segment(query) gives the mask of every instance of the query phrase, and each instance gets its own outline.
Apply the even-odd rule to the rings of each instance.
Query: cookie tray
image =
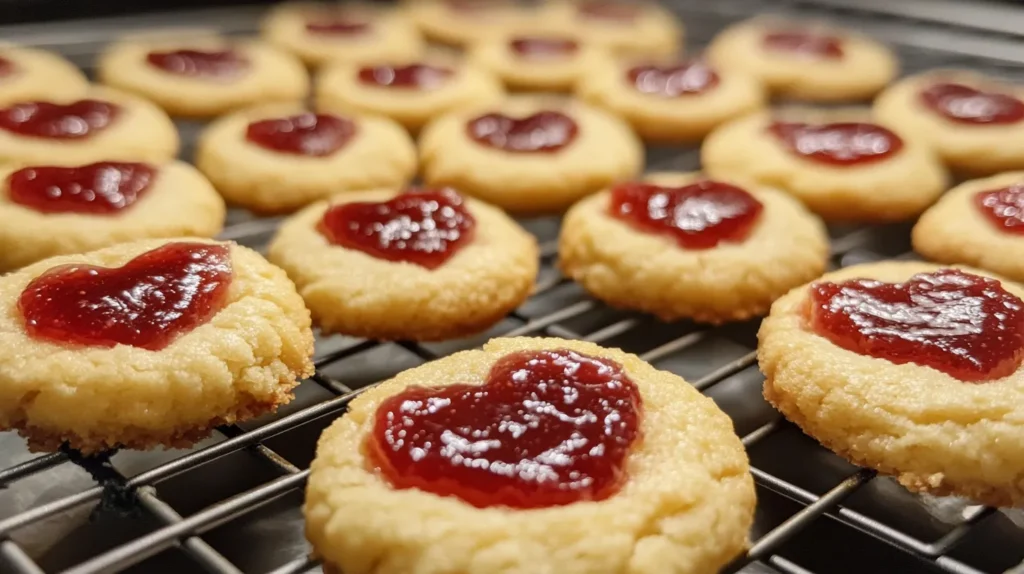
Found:
[[[358,392],[400,371],[500,335],[546,335],[589,340],[635,352],[658,367],[683,375],[731,416],[751,458],[759,501],[750,551],[727,569],[731,572],[803,574],[813,572],[833,574],[874,572],[978,574],[1009,571],[1024,561],[1024,529],[1013,522],[1018,516],[953,500],[911,495],[891,480],[853,466],[825,450],[787,423],[763,400],[755,356],[757,321],[711,329],[688,323],[663,324],[645,316],[612,310],[589,298],[553,268],[559,220],[555,217],[522,221],[542,242],[543,267],[534,296],[487,334],[471,339],[432,344],[378,343],[341,337],[318,338],[316,356],[317,373],[298,387],[296,400],[273,416],[223,428],[194,449],[151,453],[126,451],[86,460],[69,451],[46,455],[28,453],[21,438],[11,433],[0,433],[0,570],[11,574],[125,572],[299,573],[321,571],[308,555],[300,509],[303,488],[319,432],[343,411]],[[944,66],[970,67],[1024,83],[1024,9],[1010,5],[926,0],[831,0],[759,2],[755,0],[675,0],[668,3],[686,22],[690,51],[697,50],[725,25],[760,12],[831,20],[878,37],[897,48],[906,73]],[[230,8],[0,27],[0,38],[55,49],[89,71],[97,51],[117,34],[167,28],[244,34],[255,32],[262,7]],[[835,267],[888,258],[911,258],[908,224],[875,227],[835,227],[830,229]],[[233,210],[223,237],[262,249],[278,222]],[[650,148],[650,170],[691,170],[699,167],[696,148]],[[187,160],[201,123],[179,122]]]

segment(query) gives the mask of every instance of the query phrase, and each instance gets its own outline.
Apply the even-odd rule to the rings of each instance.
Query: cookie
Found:
[[[826,102],[863,100],[870,99],[898,75],[898,62],[891,50],[870,38],[851,31],[818,24],[794,22],[772,18],[756,18],[732,26],[720,33],[708,47],[707,54],[710,61],[722,69],[732,69],[753,75],[761,80],[775,96],[802,100]]]
[[[673,13],[652,2],[631,2],[627,0],[552,0],[543,14],[542,22],[545,27],[565,33],[575,33],[585,42],[604,48],[619,55],[671,56],[681,52],[683,43],[683,25]]]
[[[762,186],[743,185],[729,180],[710,180],[697,173],[658,173],[639,181],[622,183],[576,203],[565,216],[559,241],[559,266],[564,274],[580,284],[593,296],[615,307],[643,311],[667,321],[687,318],[712,324],[764,315],[773,301],[793,287],[820,275],[826,269],[829,247],[824,225],[795,200],[780,191]]]
[[[728,417],[677,375],[658,370],[633,355],[584,342],[545,338],[492,339],[482,350],[465,351],[404,372],[356,398],[346,413],[322,434],[311,469],[304,508],[307,536],[329,571],[366,574],[410,564],[431,565],[423,571],[492,574],[534,572],[603,574],[672,572],[693,574],[717,571],[745,547],[756,501],[747,457]],[[428,434],[417,433],[390,452],[386,451],[388,418],[404,397],[418,400],[399,420]],[[454,435],[450,448],[421,441],[455,425],[483,433],[487,441]],[[427,410],[419,406],[435,397],[450,398]],[[607,413],[615,418],[615,431],[605,431]],[[559,454],[556,464],[542,450],[546,446]],[[597,442],[602,456],[586,456]],[[527,394],[545,397],[539,407]]]
[[[327,67],[318,77],[316,92],[318,109],[349,111],[387,116],[416,133],[432,118],[450,111],[495,103],[503,97],[504,91],[499,80],[485,69],[453,58],[435,54],[418,59],[400,60],[374,60],[358,64],[338,64]]]
[[[108,246],[142,239],[180,236],[213,237],[221,231],[225,215],[224,202],[205,178],[194,167],[182,162],[174,161],[162,164],[127,162],[105,162],[69,167],[37,166],[0,169],[0,272],[7,271],[53,256],[86,252]]]
[[[1024,405],[1017,399],[1024,390],[1024,372],[1020,365],[1024,343],[1024,289],[1013,283],[989,278],[982,272],[969,269],[955,270],[918,262],[884,262],[855,266],[824,276],[819,283],[795,289],[774,304],[759,333],[758,360],[765,377],[764,396],[802,430],[851,462],[894,476],[911,491],[960,496],[991,506],[1018,506],[1024,503],[1024,448],[1017,422],[1024,419]]]
[[[516,96],[492,107],[456,111],[432,121],[422,132],[419,143],[422,176],[429,185],[437,187],[450,186],[505,209],[518,212],[548,212],[564,209],[580,198],[604,188],[613,182],[632,178],[642,170],[644,153],[641,143],[624,121],[601,110],[576,101],[536,96]]]
[[[70,62],[56,54],[38,49],[6,45],[0,47],[0,106],[26,101],[45,100],[55,96],[69,96],[87,91],[88,81],[83,73]]]
[[[877,117],[906,132],[922,138],[936,150],[946,164],[961,174],[986,175],[1003,171],[1024,169],[1024,86],[1014,85],[965,70],[938,70],[906,78],[895,84],[878,96],[874,107]]]
[[[946,188],[948,176],[937,155],[922,142],[890,124],[875,123],[865,111],[854,109],[817,110],[796,108],[772,113],[756,114],[729,122],[710,134],[701,148],[703,168],[712,176],[727,176],[750,180],[787,191],[825,219],[833,221],[887,222],[913,218],[934,202]]]
[[[438,340],[458,338],[482,332],[501,320],[531,294],[538,269],[538,250],[535,239],[501,211],[481,202],[463,198],[452,190],[425,190],[399,194],[394,190],[379,190],[345,194],[309,207],[285,221],[269,247],[269,259],[289,272],[321,331],[384,340]]]
[[[501,35],[509,31],[532,27],[541,21],[537,9],[520,4],[514,0],[406,0],[404,8],[409,16],[427,38],[441,44],[463,47],[496,35]]]
[[[232,41],[211,36],[186,40],[132,40],[115,43],[100,56],[97,68],[100,79],[105,84],[135,93],[153,101],[173,115],[191,117],[211,117],[256,104],[282,102],[297,102],[306,98],[309,92],[309,76],[298,58],[268,44],[257,41]]]
[[[229,202],[262,213],[287,213],[337,193],[387,186],[400,186],[411,179],[416,169],[416,153],[414,143],[401,127],[388,119],[370,116],[313,113],[298,105],[283,104],[253,108],[223,117],[210,124],[200,136],[197,144],[196,165]]]
[[[86,453],[115,448],[187,447],[209,434],[212,428],[264,414],[289,401],[297,379],[312,374],[313,339],[307,310],[284,273],[247,248],[199,238],[146,240],[124,243],[84,254],[50,258],[0,278],[0,428],[15,430],[27,438],[32,450],[56,450],[62,443]]]
[[[334,62],[360,63],[372,59],[410,59],[418,57],[424,49],[424,43],[418,30],[406,15],[396,10],[387,10],[363,4],[347,4],[342,7],[338,5],[313,3],[293,3],[280,5],[270,12],[262,27],[263,37],[269,42],[299,57],[308,65],[317,66]]]
[[[605,50],[594,44],[583,41],[576,33],[541,31],[532,30],[515,32],[489,38],[474,44],[468,54],[469,60],[499,76],[508,88],[513,90],[569,92],[573,90],[578,80],[585,76],[591,64],[608,56]]]
[[[766,93],[757,79],[745,72],[729,69],[721,70],[699,59],[605,59],[593,61],[578,83],[577,94],[583,99],[625,118],[645,141],[664,143],[691,142],[703,138],[721,123],[765,107]]]

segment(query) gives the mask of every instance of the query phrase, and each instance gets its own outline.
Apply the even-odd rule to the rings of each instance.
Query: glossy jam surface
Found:
[[[118,268],[71,264],[52,268],[30,282],[21,295],[18,304],[28,334],[33,338],[59,343],[98,347],[110,347],[120,344],[152,350],[160,350],[182,335],[207,322],[223,307],[232,277],[230,253],[228,246],[194,243],[170,243],[140,255]]]
[[[563,350],[513,352],[496,361],[483,385],[457,384],[436,388],[412,387],[383,401],[376,412],[373,430],[365,442],[370,461],[395,488],[415,488],[440,495],[457,497],[477,507],[504,506],[523,509],[555,506],[607,498],[617,492],[627,479],[625,461],[633,443],[640,435],[642,401],[636,386],[616,362]]]
[[[1024,120],[1024,102],[1013,96],[1001,93],[983,91],[964,85],[952,83],[937,83],[921,91],[920,96],[924,103],[935,112],[944,117],[955,122],[969,124],[1012,124]]]
[[[319,18],[307,20],[305,27],[307,31],[312,34],[326,36],[358,36],[366,34],[370,32],[372,28],[370,22],[364,19],[346,16],[325,16]]]
[[[240,54],[232,50],[205,51],[184,49],[184,50],[150,52],[147,56],[148,64],[170,73],[187,77],[204,78],[224,80],[237,78],[249,69],[250,62]]]
[[[23,102],[0,110],[0,128],[22,136],[52,139],[83,139],[102,131],[115,121],[121,110],[120,106],[109,102],[94,100],[80,100],[69,104],[60,104],[49,102]]]
[[[439,88],[453,75],[454,71],[448,68],[422,64],[411,64],[403,66],[384,65],[360,68],[358,75],[360,82],[368,85],[403,89],[430,90]]]
[[[745,190],[729,184],[708,180],[703,180],[679,187],[667,187],[643,182],[623,183],[612,188],[609,209],[611,215],[644,232],[667,235],[673,237],[681,247],[688,249],[708,249],[727,242],[741,242],[746,239],[763,210],[763,205]]]
[[[103,215],[115,214],[131,206],[148,190],[156,172],[154,167],[140,163],[112,162],[101,162],[77,167],[40,166],[23,168],[12,173],[8,179],[8,194],[13,202],[43,213],[73,213]]]
[[[509,49],[522,59],[539,60],[561,59],[575,54],[579,48],[578,42],[566,38],[521,36],[512,39],[509,43]]]
[[[1003,289],[997,281],[951,269],[946,269],[931,273],[919,274],[904,283],[895,284],[863,279],[846,281],[841,283],[819,282],[810,288],[809,321],[815,331],[844,349],[899,364],[912,363],[933,368],[965,382],[981,382],[1007,376],[1016,370],[1024,356],[1024,302]]]
[[[813,124],[777,121],[771,124],[768,129],[792,153],[825,164],[837,166],[850,166],[875,162],[886,159],[902,149],[903,141],[893,132],[877,124],[865,123],[845,123]]]
[[[844,54],[841,39],[835,36],[815,32],[807,30],[776,30],[766,32],[762,38],[762,44],[765,49],[772,52],[783,53],[810,59],[821,60],[833,60],[842,58]]]
[[[975,205],[988,220],[999,230],[1016,235],[1024,235],[1024,184],[1017,184],[1003,188],[978,192],[974,197]]]
[[[352,121],[329,114],[316,114],[309,112],[289,117],[263,120],[250,123],[246,132],[247,140],[264,148],[277,152],[317,157],[323,157],[335,153],[347,144],[356,134],[356,125]]]
[[[644,6],[640,3],[632,3],[624,1],[592,0],[588,0],[579,3],[577,9],[579,16],[589,19],[603,20],[613,22],[630,23],[637,19],[642,12]]]
[[[377,258],[391,261],[412,263],[430,269],[438,268],[473,240],[476,222],[465,206],[462,197],[450,190],[413,190],[383,202],[357,202],[334,205],[326,211],[319,225],[320,232],[333,244],[360,251]]]
[[[574,120],[561,112],[551,111],[543,111],[521,118],[515,118],[497,113],[487,114],[471,120],[467,125],[467,134],[474,140],[482,145],[500,150],[517,153],[546,152],[555,152],[569,146],[575,139],[579,128]]]
[[[646,65],[636,66],[627,71],[627,77],[637,90],[643,93],[670,98],[681,96],[701,94],[718,86],[719,78],[716,72],[706,63],[699,61],[692,61],[670,66]]]

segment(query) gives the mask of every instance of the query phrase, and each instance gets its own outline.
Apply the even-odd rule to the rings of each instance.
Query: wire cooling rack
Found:
[[[194,449],[149,453],[124,451],[86,459],[69,450],[45,455],[28,453],[20,437],[0,433],[0,570],[11,574],[126,572],[298,573],[319,571],[302,536],[301,500],[317,436],[362,390],[402,370],[481,343],[491,336],[543,335],[583,339],[632,351],[656,366],[682,375],[731,416],[751,459],[759,500],[750,550],[728,568],[728,572],[801,574],[883,572],[972,574],[1005,571],[1024,561],[1024,533],[1001,511],[910,494],[890,480],[851,465],[817,445],[784,420],[762,399],[755,355],[757,321],[712,328],[686,323],[663,324],[641,315],[612,310],[591,299],[554,269],[559,218],[536,218],[521,222],[541,241],[543,265],[534,297],[489,332],[473,339],[430,344],[373,342],[340,337],[317,338],[316,374],[298,387],[296,400],[275,415],[222,428]],[[927,0],[831,0],[759,2],[752,0],[677,0],[668,3],[686,22],[690,49],[698,49],[725,25],[760,12],[831,20],[876,36],[896,47],[907,72],[950,66],[968,67],[1019,81],[1024,80],[1024,9],[1007,5]],[[244,33],[255,31],[261,9],[239,8],[0,27],[0,38],[59,50],[88,71],[98,50],[116,34],[169,27]],[[873,260],[911,257],[908,225],[831,228],[833,267]],[[224,238],[262,249],[279,221],[232,210]],[[653,171],[698,169],[696,148],[650,148],[648,165]],[[200,122],[179,122],[188,160]]]

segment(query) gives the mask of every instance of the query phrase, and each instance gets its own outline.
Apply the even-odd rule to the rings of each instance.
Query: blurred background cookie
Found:
[[[606,51],[592,43],[583,41],[576,32],[534,30],[513,31],[513,32],[479,41],[472,46],[467,56],[472,61],[498,75],[509,89],[527,91],[549,91],[564,92],[571,91],[588,70],[592,61],[611,56]]]
[[[0,105],[27,101],[46,100],[53,96],[69,96],[79,92],[85,92],[88,87],[88,81],[85,76],[78,68],[58,54],[34,48],[5,45],[0,45]]]
[[[578,35],[582,41],[602,47],[617,55],[629,55],[668,56],[677,55],[683,48],[683,25],[673,13],[655,2],[618,0],[550,0],[544,12],[543,22],[549,29]]]

